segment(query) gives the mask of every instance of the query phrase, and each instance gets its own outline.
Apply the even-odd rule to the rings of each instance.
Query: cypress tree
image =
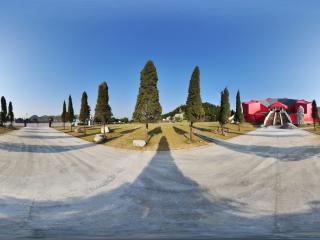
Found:
[[[107,124],[110,120],[112,116],[112,112],[109,102],[108,87],[106,82],[103,82],[103,83],[99,85],[97,103],[96,102],[95,113],[95,117],[101,121],[104,127],[104,136],[105,134],[105,130],[106,122]]]
[[[67,114],[66,107],[66,103],[64,100],[63,104],[63,108],[61,116],[61,119],[63,123],[64,128],[65,130],[65,123],[67,120]]]
[[[313,100],[312,105],[312,115],[314,126],[314,130],[316,130],[316,121],[319,119],[318,110],[317,104],[315,100]]]
[[[84,91],[82,95],[81,102],[81,107],[79,116],[79,120],[84,124],[84,128],[87,123],[85,123],[89,120],[90,116],[90,106],[88,104],[88,97],[86,92]],[[86,128],[85,130],[85,135],[86,133]]]
[[[234,117],[234,121],[239,124],[238,125],[239,130],[240,132],[240,124],[244,121],[242,109],[241,103],[240,92],[238,89],[236,97],[236,111]]]
[[[219,121],[222,131],[223,136],[224,134],[224,128],[225,124],[227,124],[229,119],[230,113],[229,93],[229,92],[227,88],[225,88],[224,91],[221,92],[221,102],[220,106]]]
[[[156,68],[153,62],[149,60],[144,67],[140,73],[140,86],[134,113],[133,114],[133,120],[138,122],[145,123],[145,140],[148,144],[148,123],[158,121],[161,117],[162,109],[159,100],[159,93],[157,87],[158,78]]]
[[[190,123],[190,129],[189,133],[190,135],[189,140],[191,143],[192,139],[192,135],[193,123],[198,121],[202,118],[204,114],[204,110],[203,110],[201,98],[200,93],[200,71],[198,66],[196,66],[192,74],[189,85],[188,96],[186,104],[186,117],[187,119]]]
[[[72,132],[72,124],[73,122],[75,118],[73,106],[72,99],[71,95],[69,95],[68,104],[67,120],[67,122],[68,120],[71,124],[70,123],[71,129]]]
[[[12,102],[9,102],[8,111],[8,119],[10,122],[11,127],[14,120],[14,116]]]
[[[4,125],[7,121],[7,105],[6,100],[4,96],[2,96],[1,99],[1,107],[0,122],[0,126],[4,126]]]

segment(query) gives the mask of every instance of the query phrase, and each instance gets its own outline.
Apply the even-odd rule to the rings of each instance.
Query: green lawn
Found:
[[[181,149],[209,144],[206,141],[194,135],[193,138],[193,142],[190,144],[188,140],[189,134],[188,122],[177,123],[157,123],[149,124],[149,144],[143,149],[148,150],[158,150]],[[132,123],[129,124],[112,124],[108,125],[111,130],[111,132],[107,134],[107,141],[103,144],[110,146],[129,149],[138,149],[131,144],[134,139],[144,139],[144,124]],[[229,131],[226,136],[216,133],[216,131],[219,125],[218,122],[201,122],[194,124],[194,131],[202,135],[210,137],[217,137],[223,139],[227,139],[246,133],[255,129],[255,127],[248,123],[243,123],[241,126],[241,131],[238,131],[238,126],[233,124],[228,124],[226,127]],[[60,127],[57,129],[73,136],[82,138],[84,140],[92,142],[95,134],[100,133],[100,126],[92,126],[87,128],[87,132],[86,136],[81,133],[70,132],[70,128],[64,129]],[[165,137],[167,141],[161,141]]]

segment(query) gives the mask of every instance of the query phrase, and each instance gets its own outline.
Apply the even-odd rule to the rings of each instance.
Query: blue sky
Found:
[[[219,92],[226,86],[229,88],[232,105],[234,106],[236,90],[240,89],[243,101],[268,97],[287,97],[319,100],[320,78],[320,1],[224,0],[109,0],[100,1],[92,0],[50,0],[6,1],[0,0],[0,94],[13,102],[16,116],[52,114],[60,114],[63,100],[71,94],[74,102],[75,112],[79,112],[81,94],[84,90],[88,93],[91,109],[95,107],[98,84],[105,80],[109,86],[110,104],[116,117],[131,116],[134,108],[139,86],[140,72],[147,60],[152,58],[157,68],[159,80],[158,85],[163,112],[167,112],[186,101],[189,81],[194,67],[199,64],[201,75],[201,90],[202,100],[217,104],[220,100]]]

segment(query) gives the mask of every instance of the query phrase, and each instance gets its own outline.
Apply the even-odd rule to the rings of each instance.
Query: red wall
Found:
[[[244,117],[246,121],[255,123],[259,123],[263,122],[266,115],[260,113],[263,112],[267,112],[269,108],[265,106],[258,101],[248,101],[250,102],[245,102],[241,105],[243,105],[243,109]],[[312,116],[312,104],[308,102],[305,102],[301,101],[303,102],[298,102],[292,106],[288,109],[288,113],[290,116],[293,123],[297,123],[297,120],[296,113],[299,106],[303,106],[305,110],[304,121],[307,122],[311,122],[313,121]]]
[[[293,123],[297,123],[297,118],[296,113],[300,105],[301,106],[305,109],[304,120],[306,122],[311,122],[313,121],[312,116],[312,104],[307,102],[305,103],[304,103],[299,102],[295,104],[295,108],[290,115],[291,119],[292,119]]]
[[[267,112],[268,110],[269,109],[258,101],[249,101],[251,102],[247,102],[243,103],[243,109],[244,117],[246,121],[255,123],[262,122],[264,121],[265,115],[260,113],[263,112]]]

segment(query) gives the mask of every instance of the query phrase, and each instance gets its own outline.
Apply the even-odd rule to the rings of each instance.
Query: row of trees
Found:
[[[108,87],[106,82],[99,85],[97,103],[95,109],[95,119],[102,123],[104,127],[104,136],[105,134],[105,128],[106,124],[111,120],[112,114],[111,108],[109,104],[109,100]],[[79,121],[85,126],[90,118],[91,109],[88,103],[88,94],[84,91],[81,98],[81,105],[79,117]],[[61,116],[62,121],[64,124],[64,129],[66,121],[71,123],[71,132],[72,130],[72,124],[75,119],[75,117],[71,95],[69,95],[68,106],[68,111],[66,108],[66,101],[63,102],[63,108]]]
[[[133,115],[133,121],[143,123],[145,124],[145,140],[148,144],[148,133],[149,123],[156,122],[161,119],[162,109],[159,99],[159,92],[157,88],[158,78],[156,68],[153,62],[149,60],[140,73],[140,85],[134,112]],[[189,85],[188,95],[185,108],[186,117],[190,123],[190,142],[192,141],[193,129],[193,123],[203,120],[205,113],[200,94],[200,71],[198,66],[196,66],[192,74]],[[98,96],[95,111],[95,119],[102,123],[105,130],[105,125],[109,122],[113,114],[109,102],[108,86],[106,82],[99,85]],[[227,87],[221,93],[221,104],[219,110],[218,117],[222,130],[223,135],[224,133],[224,126],[229,121],[230,113],[229,93]],[[90,117],[90,107],[88,104],[88,97],[86,92],[83,92],[81,102],[81,106],[79,119],[82,123],[86,123]],[[61,118],[64,123],[68,121],[72,123],[75,120],[71,96],[69,96],[68,111],[66,109],[66,102],[63,103],[63,110]],[[235,117],[235,121],[242,122],[243,118],[239,90],[237,96],[237,103]]]
[[[190,133],[189,141],[192,142],[193,128],[193,123],[197,122],[202,120],[204,116],[204,112],[200,92],[200,71],[198,66],[196,66],[192,74],[189,86],[188,96],[186,106],[186,116],[190,123],[190,129],[189,133]],[[229,92],[226,87],[221,93],[221,98],[219,110],[218,115],[218,120],[220,124],[223,136],[225,133],[225,124],[229,123],[230,114],[231,116],[229,97]],[[234,121],[238,124],[240,132],[240,123],[242,123],[244,119],[243,116],[241,104],[240,93],[238,89],[236,100],[236,111],[234,115]]]
[[[149,60],[144,67],[140,75],[140,86],[134,113],[133,114],[133,121],[145,123],[145,141],[148,142],[148,123],[160,120],[162,110],[159,99],[159,93],[157,87],[158,78],[156,69],[153,62]],[[204,112],[200,92],[200,71],[198,66],[196,66],[192,74],[189,85],[188,94],[185,111],[186,117],[190,123],[190,135],[189,140],[192,141],[193,129],[193,125],[194,123],[202,120],[204,116]],[[218,119],[222,129],[222,133],[224,134],[224,125],[229,122],[230,112],[229,93],[227,87],[221,93],[221,101]],[[240,96],[240,92],[238,90],[237,97],[237,103],[235,117],[235,122],[241,123],[243,119]]]
[[[73,122],[75,118],[73,106],[73,103],[71,95],[69,95],[68,102],[68,111],[66,107],[66,103],[64,100],[63,105],[63,110],[61,115],[61,119],[64,124],[64,128],[65,128],[65,124],[66,122],[70,122],[71,123],[70,127],[72,132],[72,122]]]
[[[13,107],[12,102],[9,102],[9,105],[7,109],[7,104],[6,100],[4,96],[2,96],[1,99],[1,104],[0,121],[0,125],[2,128],[5,124],[5,123],[9,121],[11,126],[12,126],[13,120],[14,122],[14,118]]]

